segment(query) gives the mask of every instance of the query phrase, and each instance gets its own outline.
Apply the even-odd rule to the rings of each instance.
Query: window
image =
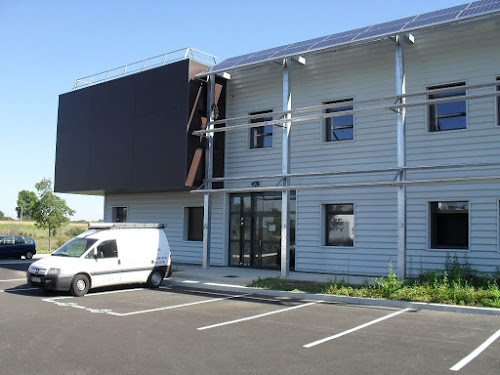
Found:
[[[354,242],[354,204],[327,204],[325,207],[325,246],[353,246]]]
[[[190,207],[186,209],[187,213],[187,234],[186,238],[190,241],[203,241],[203,227],[204,207]]]
[[[334,117],[325,118],[326,141],[333,141],[352,140],[353,138],[354,114],[349,114],[341,115]],[[325,103],[326,104],[334,104],[334,107],[325,109],[325,113],[333,113],[345,111],[353,111],[353,99],[346,99]]]
[[[28,242],[24,238],[20,236],[16,236],[15,239],[15,244],[24,244]]]
[[[455,101],[429,105],[428,109],[429,117],[429,132],[435,132],[462,129],[466,129],[466,101],[464,99]],[[466,84],[464,82],[445,85],[429,87],[426,89],[430,90],[434,90],[457,87],[457,89],[453,91],[448,91],[441,93],[431,94],[427,97],[430,99],[436,99],[466,96],[466,89],[460,88]]]
[[[128,208],[126,207],[114,207],[112,208],[113,222],[127,222],[127,218]]]
[[[97,247],[97,258],[118,258],[116,241],[114,240],[107,240],[109,241],[104,241],[100,244]]]
[[[430,202],[431,224],[431,248],[436,249],[468,249],[469,225],[469,203],[465,201],[450,201],[448,202]]]
[[[250,148],[261,148],[272,147],[273,143],[273,125],[266,125],[250,129]],[[257,115],[262,114],[262,117],[254,118],[251,121],[251,123],[257,123],[261,122],[270,121],[273,119],[271,115],[272,111],[268,110],[269,111],[254,112],[249,115]]]
[[[14,238],[13,236],[7,236],[0,239],[0,244],[5,245],[10,245],[15,243]]]

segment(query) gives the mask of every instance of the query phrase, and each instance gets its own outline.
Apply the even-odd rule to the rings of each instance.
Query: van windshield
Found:
[[[62,246],[53,253],[52,256],[78,257],[80,257],[98,240],[87,238],[75,238]]]

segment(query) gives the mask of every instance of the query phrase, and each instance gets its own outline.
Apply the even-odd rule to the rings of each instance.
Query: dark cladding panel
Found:
[[[184,187],[185,171],[184,159],[180,156],[185,154],[185,146],[186,136],[184,126],[177,126],[171,119],[165,118],[156,113],[150,113],[137,118],[134,128],[133,156],[132,165],[134,171],[132,185],[134,189],[141,190],[155,190],[155,186],[159,185],[164,186],[169,186],[172,181],[182,181],[181,187]],[[167,137],[164,130],[165,127],[171,130]],[[161,137],[157,134],[163,134]]]
[[[108,192],[160,191],[184,188],[186,173],[186,155],[187,151],[186,126],[189,115],[189,85],[190,61],[184,60],[179,62],[71,92],[60,96],[59,105],[55,190],[61,192],[103,191]]]
[[[84,127],[80,127],[72,131],[64,131],[58,130],[57,140],[58,139],[56,155],[56,165],[61,165],[65,167],[63,171],[61,168],[56,168],[55,180],[59,182],[59,191],[68,191],[73,189],[72,181],[80,181],[84,182],[89,181],[89,169],[90,151],[87,146],[90,141],[88,128]],[[88,190],[91,184],[84,185],[81,190]]]

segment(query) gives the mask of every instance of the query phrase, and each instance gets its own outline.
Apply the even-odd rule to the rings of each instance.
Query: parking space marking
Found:
[[[151,309],[135,311],[126,313],[117,313],[111,311],[107,313],[110,315],[119,316],[121,317],[141,314],[154,312],[168,310],[196,305],[201,304],[214,302],[247,296],[250,294],[244,294],[240,295],[230,296],[218,298],[182,304],[172,306],[168,306]]]
[[[70,307],[91,312],[92,313],[104,313],[109,315],[121,317],[142,314],[173,309],[191,306],[201,304],[248,296],[250,294],[242,294],[240,295],[232,295],[224,297],[211,299],[176,305],[170,306],[164,306],[157,308],[143,310],[133,311],[125,313],[121,313],[115,312],[111,309],[105,308],[100,309],[90,308],[81,305],[76,302],[66,302],[60,301],[67,299],[76,299],[81,300],[81,297],[65,296],[41,299],[42,301],[52,303],[58,306],[65,307]],[[151,290],[147,288],[136,288],[132,289],[109,291],[88,294],[83,297],[89,297],[108,294],[122,293],[141,290]],[[169,288],[161,287],[163,289],[167,289]]]
[[[356,331],[369,326],[398,315],[411,310],[411,308],[405,308],[407,309],[400,310],[382,317],[353,328],[340,333],[320,340],[304,345],[302,346],[305,348],[310,348],[312,347],[340,337]]]
[[[0,282],[6,282],[21,281],[26,281],[26,278],[22,278],[18,279],[8,279],[0,280]]]
[[[83,296],[85,298],[95,296],[108,294],[123,293],[141,290],[149,290],[146,288],[134,288],[132,289],[127,289],[110,291],[91,293],[87,294]],[[80,298],[82,297],[67,296],[62,296],[60,297],[55,297],[44,299],[43,300],[43,301],[48,302],[52,302],[56,300],[67,299],[71,299]]]
[[[204,330],[222,326],[251,320],[256,319],[267,316],[284,312],[304,307],[312,305],[323,302],[324,301],[314,301],[316,302],[312,302],[291,307],[273,311],[248,317],[243,318],[230,321],[228,321],[207,326],[196,328],[199,330]]]
[[[461,369],[478,356],[490,345],[498,338],[500,337],[500,329],[490,337],[484,342],[476,349],[452,367],[449,369],[453,371],[458,371]]]

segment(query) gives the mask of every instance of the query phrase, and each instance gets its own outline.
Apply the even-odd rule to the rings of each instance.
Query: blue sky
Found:
[[[44,177],[54,179],[54,167],[57,123],[58,95],[72,90],[75,79],[166,52],[190,46],[218,56],[220,61],[226,58],[285,44],[462,4],[468,1],[438,0],[399,1],[391,0],[361,0],[297,1],[291,0],[213,1],[146,1],[114,0],[58,1],[0,0],[0,132],[2,141],[0,149],[1,172],[0,183],[0,211],[14,218],[17,195],[20,190],[35,190],[34,185]],[[103,213],[103,198],[71,194],[60,194],[76,212],[72,220],[101,220]]]

